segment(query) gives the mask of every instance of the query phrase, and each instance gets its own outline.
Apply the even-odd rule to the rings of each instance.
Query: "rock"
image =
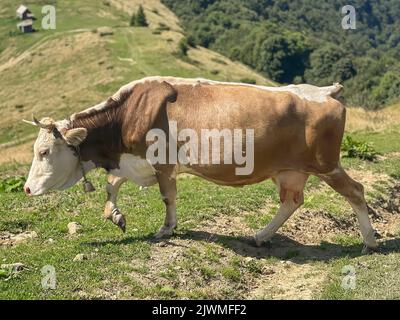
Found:
[[[2,264],[0,267],[1,269],[5,269],[10,270],[13,272],[17,272],[22,271],[25,267],[25,265],[21,263],[15,263],[11,264]]]
[[[37,238],[38,234],[34,231],[26,231],[18,234],[14,234],[7,232],[1,233],[0,236],[0,245],[13,245],[21,243],[33,238]]]
[[[87,260],[87,256],[84,254],[77,254],[73,260],[75,262],[80,261]]]
[[[280,262],[283,266],[284,268],[288,269],[292,267],[293,263],[294,262],[288,261],[282,260],[284,261],[280,261]]]
[[[251,257],[247,257],[244,259],[246,263],[249,263],[253,261],[255,259]]]
[[[384,231],[384,233],[383,233],[385,237],[392,238],[396,237],[397,236],[393,233],[389,231]]]
[[[270,275],[275,273],[275,272],[271,267],[265,266],[262,269],[262,274],[266,275]]]
[[[38,236],[36,232],[34,231],[27,231],[17,235],[17,236],[15,240],[16,243],[20,243],[25,241],[29,239],[37,238]]]
[[[83,227],[76,222],[71,222],[67,225],[68,229],[68,233],[71,235],[75,235],[74,234],[78,233],[78,231]]]
[[[113,28],[107,27],[99,27],[101,28],[97,28],[97,31],[101,37],[106,36],[113,35],[114,33],[112,29]]]

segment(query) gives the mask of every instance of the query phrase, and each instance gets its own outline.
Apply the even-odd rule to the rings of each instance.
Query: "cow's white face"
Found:
[[[29,195],[41,195],[51,190],[62,190],[72,186],[82,178],[82,174],[79,160],[73,149],[68,144],[76,146],[86,138],[86,130],[82,128],[68,130],[65,135],[57,137],[52,130],[41,128],[34,146],[34,156],[28,178],[24,187],[25,192]],[[74,144],[68,143],[69,142],[74,142]]]

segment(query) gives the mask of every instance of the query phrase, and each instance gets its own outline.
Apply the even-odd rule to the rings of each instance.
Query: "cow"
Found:
[[[339,84],[326,87],[318,87],[304,84],[279,87],[270,87],[239,83],[220,82],[203,79],[187,79],[171,77],[148,77],[130,83],[122,87],[104,102],[59,121],[48,118],[29,122],[41,128],[34,146],[34,158],[24,189],[29,196],[41,195],[51,190],[62,190],[74,185],[83,177],[87,191],[91,191],[92,187],[84,174],[95,168],[104,168],[109,174],[107,185],[107,199],[103,215],[124,230],[126,222],[117,205],[117,194],[122,184],[128,180],[144,187],[158,184],[166,210],[165,222],[154,237],[159,238],[172,235],[177,226],[176,209],[176,176],[182,173],[192,174],[221,185],[238,187],[272,179],[276,185],[280,200],[279,210],[267,226],[254,235],[253,242],[258,246],[269,240],[284,223],[304,202],[303,190],[310,174],[318,177],[347,199],[357,216],[364,244],[363,253],[377,249],[374,230],[369,219],[363,186],[349,177],[340,164],[340,147],[344,132],[346,109],[338,99],[343,87]],[[174,149],[169,147],[172,122],[178,131],[188,129],[200,135],[204,130],[241,130],[246,132],[239,142],[247,141],[247,130],[252,130],[253,169],[245,174],[237,174],[238,165],[235,161],[203,163],[192,161],[184,164],[167,159],[165,163],[155,162],[148,158],[148,152],[157,141],[148,141],[149,132],[165,132],[169,153],[179,152],[182,147],[182,142]],[[237,141],[216,150],[213,145],[209,151],[224,155],[236,148]]]

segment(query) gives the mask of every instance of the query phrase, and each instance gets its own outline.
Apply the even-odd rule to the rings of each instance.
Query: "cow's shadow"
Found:
[[[116,240],[98,240],[84,243],[85,245],[94,246],[101,246],[109,244],[128,244],[142,241],[155,244],[161,244],[164,246],[183,246],[180,242],[174,241],[178,239],[201,241],[205,241],[218,244],[244,257],[251,257],[260,259],[273,257],[282,260],[288,260],[297,263],[307,263],[313,261],[326,261],[337,258],[346,257],[354,257],[361,256],[362,244],[346,245],[346,246],[328,242],[322,242],[319,244],[303,244],[292,239],[284,235],[276,234],[270,242],[261,247],[256,247],[250,237],[243,237],[226,235],[204,231],[188,230],[178,232],[171,238],[159,240],[155,239],[153,233],[140,236],[129,236]],[[394,252],[400,252],[400,239],[396,239],[380,240],[378,252],[382,254],[386,254]]]

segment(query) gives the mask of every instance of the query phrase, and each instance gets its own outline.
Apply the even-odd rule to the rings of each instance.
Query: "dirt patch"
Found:
[[[400,233],[400,181],[396,181],[389,187],[385,196],[380,196],[371,204],[372,210],[372,217],[374,226],[378,231],[380,235],[384,238],[393,238]]]
[[[322,268],[316,268],[315,266],[304,264],[298,264],[287,261],[281,261],[278,266],[273,268],[274,272],[272,275],[267,278],[263,278],[258,281],[256,289],[252,290],[249,294],[249,299],[265,299],[288,300],[309,300],[317,296],[321,286],[320,285],[325,279],[327,272]]]
[[[346,169],[346,171],[350,177],[359,182],[363,185],[366,193],[369,192],[373,192],[374,190],[374,185],[379,182],[383,182],[387,184],[389,187],[396,182],[388,175],[383,173],[379,173],[367,170],[362,170]]]
[[[337,236],[344,235],[348,236],[351,235],[358,236],[359,232],[355,215],[342,218],[338,218],[324,211],[318,211],[303,209],[301,209],[295,213],[285,225],[281,229],[280,233],[302,244],[319,244],[323,241],[329,241]]]
[[[204,241],[175,238],[158,243],[153,247],[151,257],[147,262],[135,261],[131,262],[135,269],[147,268],[147,273],[135,271],[129,274],[133,279],[141,285],[145,287],[152,287],[155,283],[161,291],[174,290],[172,297],[184,298],[203,297],[211,299],[237,298],[238,299],[246,297],[246,293],[250,290],[252,282],[247,268],[250,261],[236,259],[235,253],[211,242]],[[263,270],[261,267],[260,271],[262,274]]]
[[[373,207],[377,208],[381,208],[389,213],[394,214],[400,213],[400,182],[396,182],[389,188],[388,193],[386,197],[380,196],[377,199],[373,204]]]

